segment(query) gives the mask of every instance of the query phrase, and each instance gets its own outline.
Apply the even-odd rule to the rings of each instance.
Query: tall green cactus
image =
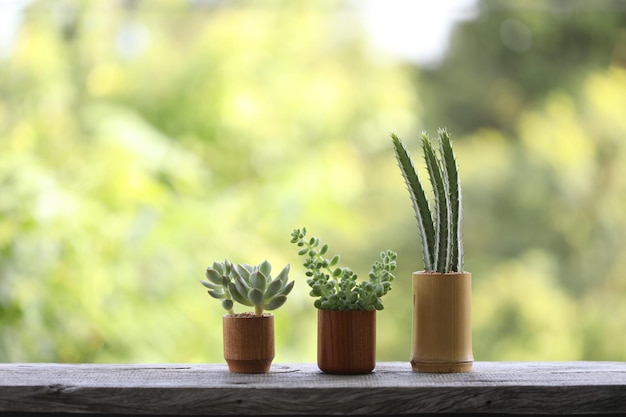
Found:
[[[463,272],[462,213],[462,198],[460,177],[451,139],[446,129],[438,129],[438,148],[436,149],[425,132],[421,132],[421,142],[426,166],[434,197],[434,202],[432,210],[412,159],[403,141],[395,133],[391,134],[397,162],[407,186],[417,221],[421,242],[425,271],[442,273],[453,272]]]

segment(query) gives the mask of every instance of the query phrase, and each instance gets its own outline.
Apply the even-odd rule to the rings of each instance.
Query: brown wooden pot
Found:
[[[326,373],[337,374],[363,374],[371,372],[375,367],[376,341],[376,310],[368,311],[347,311],[325,310],[318,309],[318,318],[317,362],[320,370]]]
[[[471,370],[473,363],[471,317],[471,274],[466,272],[460,273],[430,273],[422,271],[412,273],[413,285],[413,325],[412,348],[410,362],[413,370],[420,372],[465,372]]]
[[[231,315],[227,314],[223,316],[223,340],[224,356],[230,372],[241,373],[265,373],[269,372],[275,353],[274,318],[272,314],[266,313],[260,316],[249,313]]]

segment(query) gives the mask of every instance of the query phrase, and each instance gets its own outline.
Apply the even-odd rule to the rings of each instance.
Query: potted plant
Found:
[[[329,244],[321,244],[320,239],[314,236],[307,239],[307,229],[303,227],[292,232],[291,242],[299,246],[298,254],[306,258],[303,264],[306,269],[307,283],[311,287],[310,296],[315,297],[314,306],[318,309],[317,336],[317,360],[318,368],[325,373],[338,374],[363,374],[371,372],[375,368],[376,340],[376,311],[384,308],[382,298],[392,287],[391,282],[395,279],[393,272],[396,267],[397,254],[390,250],[380,253],[380,260],[374,262],[367,281],[357,282],[357,275],[349,267],[339,267],[340,255],[327,256]]]
[[[221,304],[227,312],[223,317],[223,342],[224,356],[230,372],[241,373],[268,373],[275,354],[274,338],[274,315],[266,312],[277,309],[284,304],[294,285],[294,281],[288,282],[290,265],[288,264],[272,279],[272,265],[266,259],[257,265],[243,264],[234,264],[227,260],[217,261],[207,268],[205,273],[206,279],[199,282],[208,289],[208,293],[211,297],[222,300]],[[253,307],[254,311],[235,313],[233,308],[235,302],[248,307]]]
[[[461,185],[457,163],[450,136],[445,129],[438,129],[438,146],[435,146],[424,131],[421,135],[421,145],[435,203],[430,205],[410,154],[403,141],[396,134],[391,135],[397,161],[408,190],[417,221],[425,270],[413,272],[413,321],[412,347],[410,362],[413,370],[420,372],[463,372],[471,370],[473,363],[471,319],[471,274],[465,271],[462,235],[462,200]]]

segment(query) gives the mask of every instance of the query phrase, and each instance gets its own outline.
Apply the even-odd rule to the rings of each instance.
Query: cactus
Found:
[[[453,272],[463,272],[463,266],[464,260],[462,234],[462,198],[460,178],[457,164],[450,136],[445,129],[438,129],[438,148],[435,148],[425,131],[421,133],[421,143],[425,162],[434,198],[433,206],[430,205],[412,159],[404,143],[396,134],[392,133],[391,136],[397,161],[409,193],[417,221],[421,242],[425,271],[442,273]]]
[[[208,280],[200,280],[201,284],[208,289],[208,293],[211,297],[222,300],[222,306],[230,314],[234,314],[234,302],[250,307],[254,307],[254,315],[259,316],[263,315],[264,310],[274,310],[282,306],[285,302],[294,285],[294,281],[289,282],[288,278],[290,267],[288,263],[274,279],[271,275],[272,266],[266,259],[257,265],[243,264],[234,264],[227,260],[223,262],[214,262],[211,266],[207,267],[205,275]]]

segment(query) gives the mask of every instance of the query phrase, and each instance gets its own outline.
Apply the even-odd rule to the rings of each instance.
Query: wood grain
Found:
[[[365,375],[334,375],[322,373],[315,364],[273,364],[268,374],[234,374],[223,364],[46,364],[29,363],[0,364],[0,413],[68,413],[158,415],[389,415],[460,413],[467,414],[558,414],[562,415],[626,413],[626,362],[475,362],[471,372],[455,374],[430,374],[414,372],[408,362],[378,362],[373,372]]]
[[[328,310],[318,309],[317,328],[317,364],[319,369],[327,373],[340,374],[365,374],[371,372],[376,367],[376,310],[365,311],[361,310]]]

